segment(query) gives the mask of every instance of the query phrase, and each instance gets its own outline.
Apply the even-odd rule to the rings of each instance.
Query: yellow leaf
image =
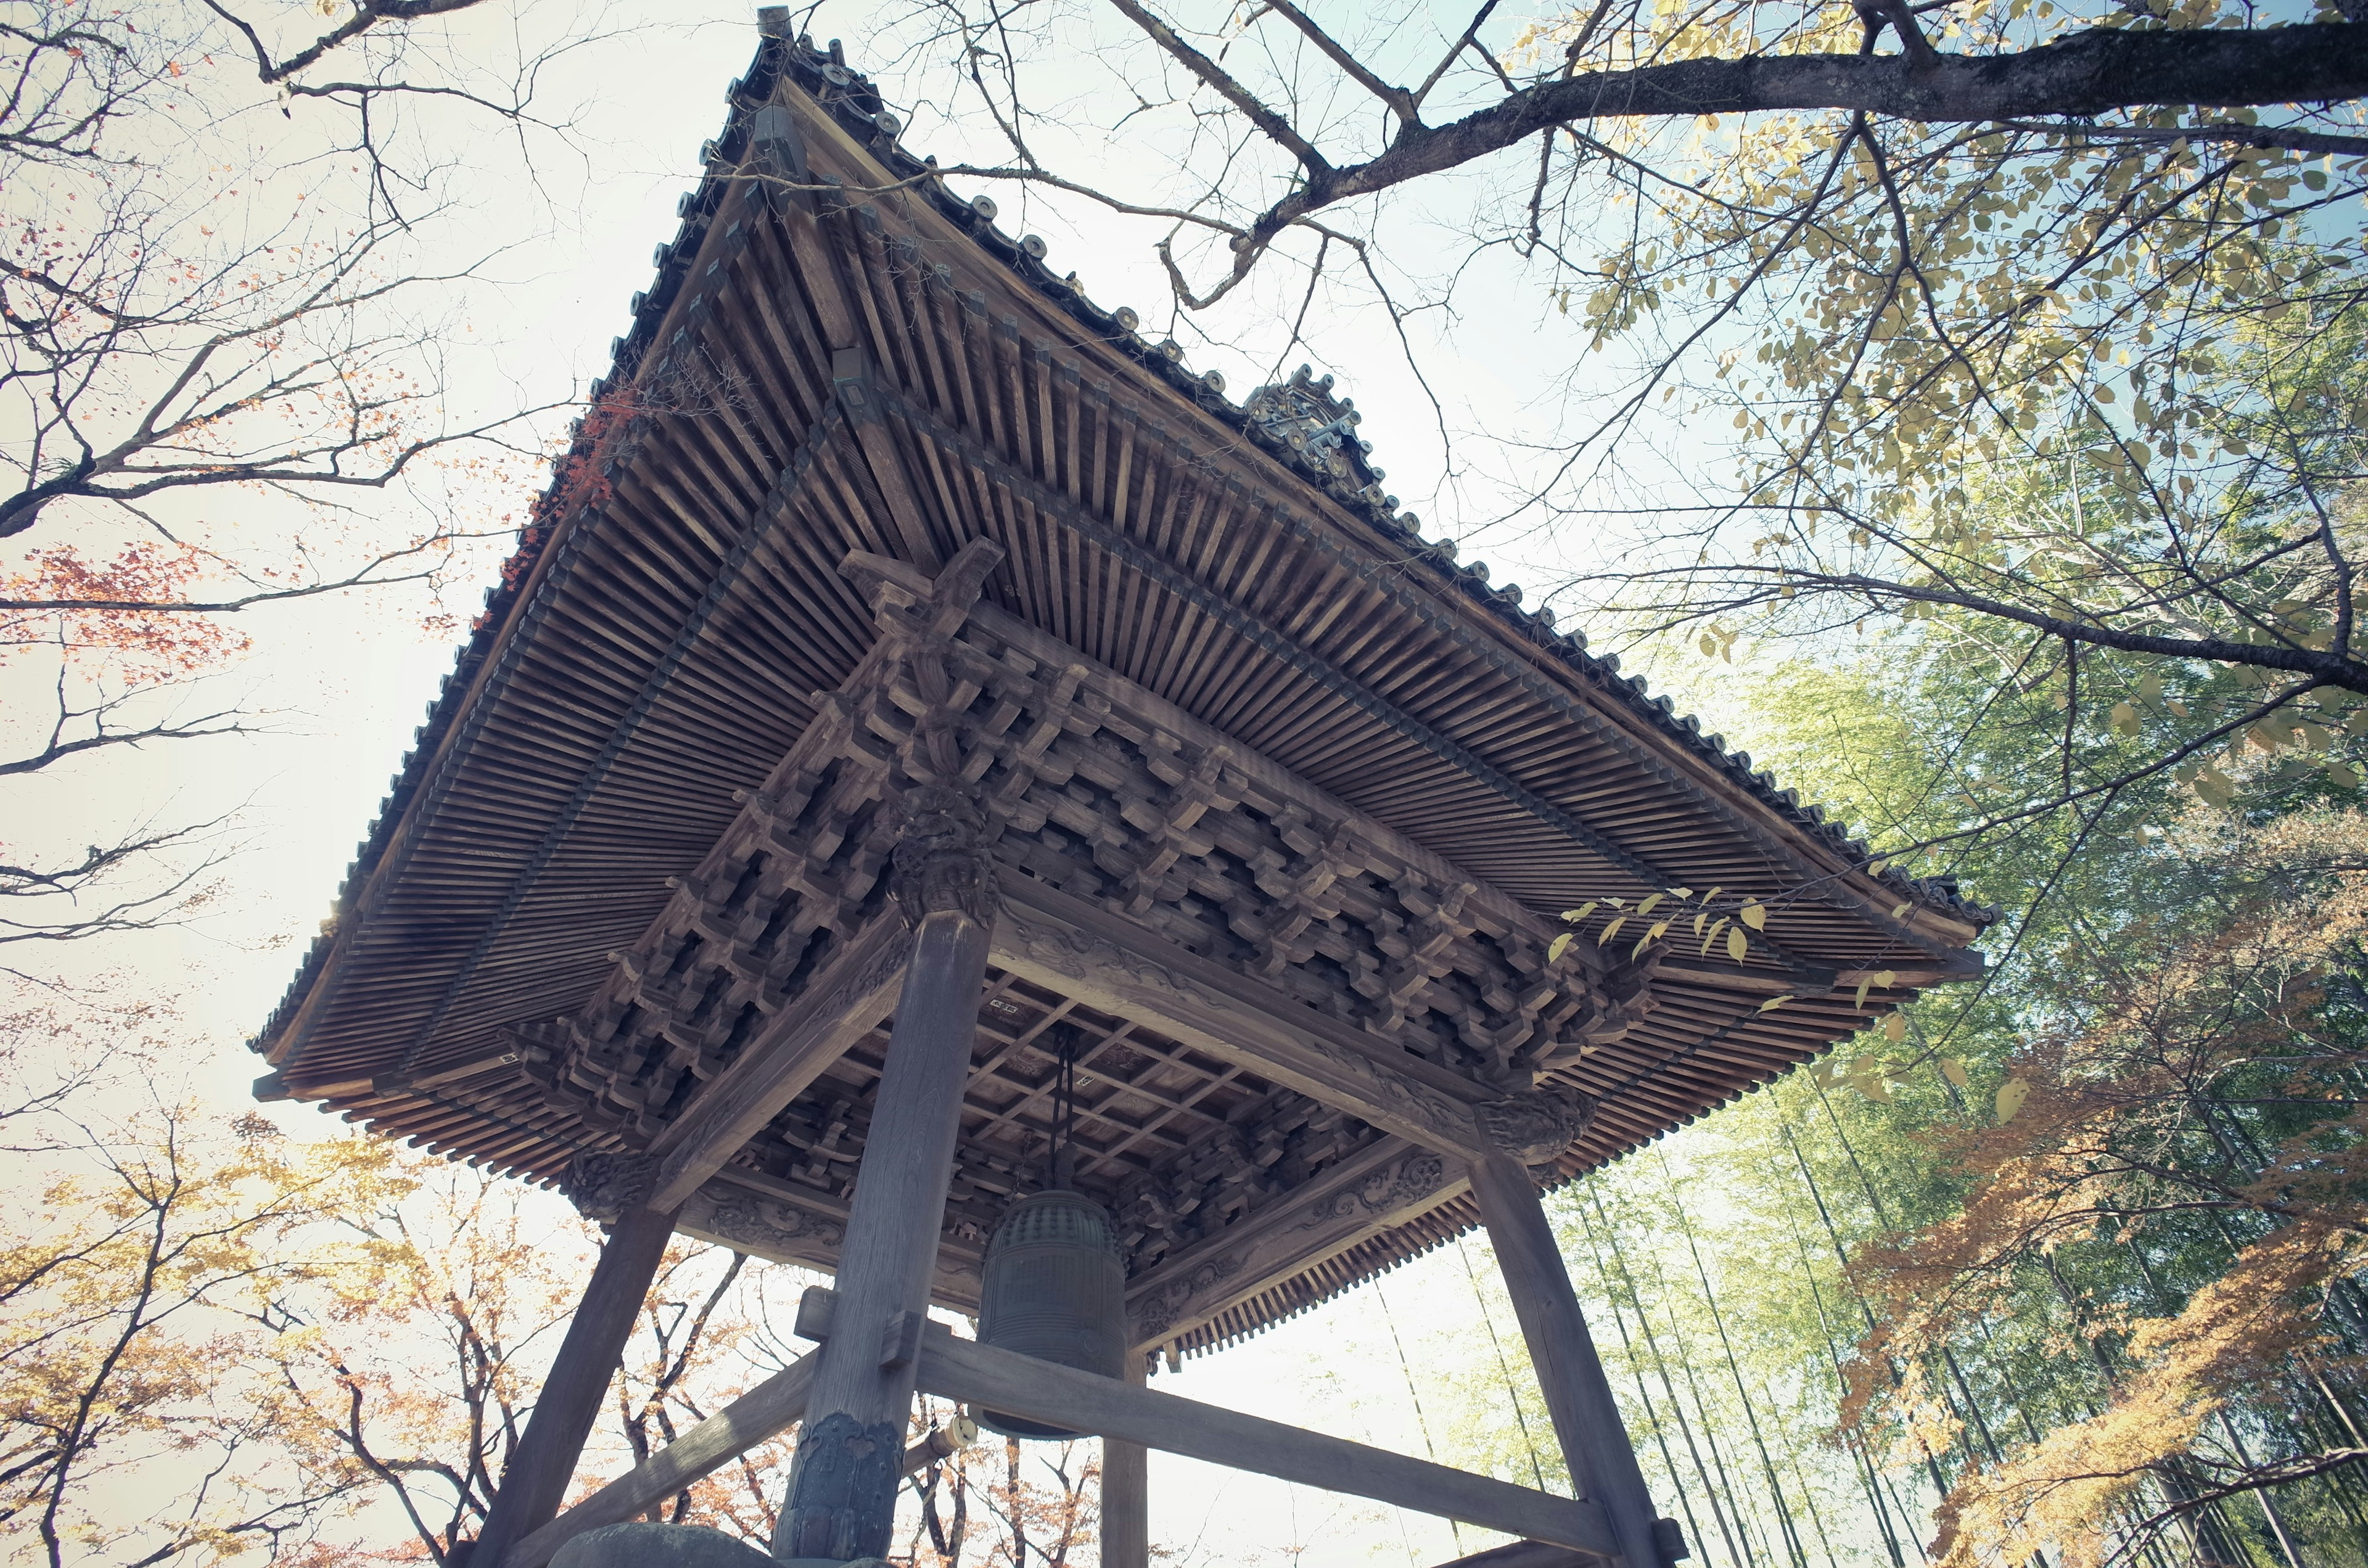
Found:
[[[1905,915],[1912,906],[1912,902],[1904,902],[1895,907],[1890,913],[1890,917],[1896,921]]]
[[[1772,1010],[1794,999],[1793,994],[1784,994],[1769,998],[1760,1004],[1758,1011],[1763,1013]]]
[[[2136,735],[2140,726],[2136,709],[2128,701],[2118,702],[2110,711],[2109,721],[2112,728],[2125,734]]]
[[[2030,1093],[2030,1084],[2019,1077],[2013,1077],[2002,1084],[1997,1093],[1995,1105],[1998,1121],[2002,1124],[2012,1119],[2023,1106]]]
[[[1725,917],[1722,917],[1711,925],[1707,933],[1703,936],[1700,951],[1701,955],[1706,955],[1713,942],[1716,940],[1720,931],[1729,924]]]
[[[1886,1040],[1896,1043],[1904,1040],[1907,1032],[1907,1021],[1904,1015],[1895,1012],[1885,1017],[1884,1027],[1884,1034]]]
[[[1584,921],[1590,916],[1598,906],[1598,901],[1590,901],[1577,909],[1564,912],[1561,918],[1567,923],[1577,924]]]
[[[1640,916],[1647,915],[1667,896],[1659,892],[1644,898],[1636,906],[1635,914]]]
[[[1767,917],[1765,908],[1755,901],[1745,904],[1738,912],[1738,917],[1744,925],[1756,931],[1764,930]]]
[[[1599,937],[1599,946],[1608,945],[1628,918],[1625,915],[1611,919]]]
[[[1960,1088],[1967,1087],[1969,1081],[1969,1074],[1962,1062],[1954,1059],[1943,1058],[1939,1062],[1939,1069],[1942,1076],[1951,1084]]]
[[[1723,891],[1723,887],[1715,886],[1702,895],[1702,902],[1706,904],[1710,903]],[[2362,710],[2361,717],[2368,720],[2368,710]]]
[[[1549,945],[1547,955],[1550,963],[1558,960],[1568,949],[1575,939],[1576,933],[1565,932],[1555,937]]]
[[[1683,901],[1691,897],[1691,889],[1679,887],[1668,890],[1668,896],[1679,901]]]
[[[1892,987],[1896,982],[1896,971],[1888,969],[1874,972],[1873,979],[1874,985],[1886,989]]]
[[[1745,961],[1748,952],[1748,941],[1742,928],[1738,926],[1729,926],[1726,935],[1726,950],[1731,960],[1738,963]]]

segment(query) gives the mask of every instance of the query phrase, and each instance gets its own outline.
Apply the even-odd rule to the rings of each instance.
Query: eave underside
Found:
[[[666,330],[588,453],[597,503],[559,523],[482,667],[446,700],[455,717],[410,772],[400,818],[264,1043],[289,1091],[443,1152],[540,1179],[620,1139],[511,1073],[452,1074],[584,1009],[707,855],[877,642],[873,610],[837,567],[852,550],[934,568],[979,538],[1006,552],[983,599],[1536,914],[1680,886],[1753,893],[1781,911],[1780,941],[1737,967],[1678,955],[1660,971],[1652,1014],[1558,1080],[1601,1097],[1605,1110],[1557,1165],[1585,1171],[1774,1075],[1869,1021],[1837,975],[1963,970],[1964,913],[1907,899],[1632,712],[1628,701],[1483,608],[1473,585],[1413,540],[1386,537],[1024,290],[919,200],[765,199],[742,184],[723,197]],[[1093,1179],[1111,1195],[1147,1173],[1172,1179],[1181,1151],[1299,1110],[1270,1080],[1002,971],[985,997],[955,1224],[979,1225],[1027,1169],[1049,1060],[1029,1033],[997,1029],[996,1001],[1021,1006],[1031,1028],[1074,1019],[1092,1040],[1088,1139],[1110,1141]],[[825,1264],[885,1033],[874,1028],[724,1176],[789,1234],[755,1249]],[[1470,1222],[1452,1172],[1417,1212],[1360,1210],[1349,1232],[1323,1231],[1238,1301],[1195,1297],[1188,1346],[1255,1328]],[[1307,1147],[1270,1162],[1168,1244],[1178,1257],[1255,1214],[1275,1215],[1344,1161],[1411,1156],[1417,1145],[1320,1106],[1281,1135]],[[859,186],[881,174],[834,125],[801,105],[811,166]],[[1110,1065],[1133,1051],[1145,1077]]]

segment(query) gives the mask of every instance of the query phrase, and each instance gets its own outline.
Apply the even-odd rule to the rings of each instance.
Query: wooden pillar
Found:
[[[837,1562],[886,1555],[913,1393],[918,1325],[928,1305],[987,961],[992,911],[942,908],[920,916],[846,1225],[830,1336],[816,1353],[816,1373],[772,1552],[777,1558]]]
[[[510,1545],[554,1518],[673,1232],[675,1214],[636,1206],[620,1212],[493,1501],[485,1524],[469,1551],[472,1568],[498,1568]]]
[[[1149,1530],[1147,1484],[1148,1450],[1142,1445],[1109,1437],[1103,1440],[1101,1480],[1101,1547],[1099,1559],[1102,1568],[1149,1568]],[[1126,1381],[1139,1388],[1146,1383],[1147,1362],[1144,1352],[1128,1352]]]
[[[1471,1185],[1524,1335],[1552,1421],[1577,1491],[1601,1506],[1630,1568],[1658,1568],[1662,1561],[1656,1540],[1656,1510],[1528,1167],[1500,1153],[1470,1165]]]

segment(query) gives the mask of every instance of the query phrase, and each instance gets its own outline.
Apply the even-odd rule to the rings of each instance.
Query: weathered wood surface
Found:
[[[892,1009],[912,939],[903,919],[892,911],[877,916],[741,1052],[725,1071],[666,1127],[650,1148],[663,1161],[652,1202],[658,1207],[678,1207],[855,1042],[880,1023]]]
[[[476,1561],[473,1568],[541,1568],[565,1541],[587,1530],[630,1520],[785,1430],[804,1416],[813,1377],[814,1358],[808,1354],[686,1431],[643,1462],[517,1542],[502,1558]]]
[[[807,1440],[801,1444],[774,1544],[778,1556],[817,1556],[849,1529],[837,1514],[882,1509],[877,1520],[858,1519],[856,1540],[885,1542],[895,1494],[848,1501],[816,1489],[818,1430],[838,1416],[853,1423],[846,1440],[871,1444],[883,1430],[900,1448],[916,1383],[912,1358],[883,1358],[881,1347],[896,1324],[919,1324],[928,1309],[990,939],[985,924],[959,909],[939,909],[920,916],[896,1006],[896,1019],[864,1158],[860,1165],[834,1294],[833,1332],[819,1352],[808,1405]]]
[[[1353,1113],[1391,1133],[1464,1159],[1488,1149],[1471,1107],[1490,1094],[1482,1085],[1315,1014],[1269,985],[1106,915],[1060,890],[1014,876],[1005,880],[1006,918],[997,925],[996,964],[1096,1006],[1149,1022],[1214,1054],[1244,1061],[1269,1079]]]
[[[1101,1451],[1100,1568],[1151,1568],[1148,1489],[1148,1450],[1143,1444],[1105,1437]],[[1126,1381],[1131,1387],[1143,1388],[1147,1375],[1146,1358],[1139,1352],[1127,1357]]]
[[[527,1427],[503,1474],[476,1545],[488,1562],[498,1562],[513,1544],[553,1520],[673,1232],[673,1214],[641,1208],[626,1210],[613,1227],[528,1420]]]
[[[1597,1560],[1589,1555],[1547,1542],[1523,1540],[1466,1555],[1440,1564],[1436,1568],[1591,1568]]]
[[[1606,1561],[1618,1555],[1601,1512],[1591,1503],[1565,1498],[1079,1371],[957,1338],[939,1327],[923,1338],[919,1386],[928,1392],[1333,1492],[1349,1494],[1577,1549]]]
[[[712,1178],[686,1205],[677,1219],[677,1232],[766,1259],[830,1272],[836,1268],[844,1242],[848,1209],[848,1199],[775,1180],[758,1172],[732,1168]],[[974,1314],[982,1282],[982,1243],[948,1234],[940,1239],[931,1300],[951,1309]]]
[[[1680,885],[1762,900],[1774,945],[1728,967],[1685,950],[1655,979],[1653,1015],[1586,1052],[1547,1002],[1532,1042],[1562,1052],[1555,1078],[1607,1100],[1561,1169],[1586,1170],[1794,1066],[1927,984],[1964,973],[1983,917],[1938,887],[1907,885],[1630,681],[1418,536],[1349,475],[1291,448],[928,181],[876,200],[859,194],[920,175],[822,58],[779,40],[754,63],[617,361],[576,451],[601,496],[531,532],[426,728],[322,941],[262,1037],[272,1092],[321,1101],[384,1132],[541,1180],[581,1149],[642,1149],[728,1076],[754,1077],[823,944],[856,931],[880,906],[861,843],[835,864],[833,832],[863,833],[877,792],[860,754],[908,691],[855,716],[836,698],[878,660],[879,623],[837,566],[853,550],[929,567],[987,538],[1008,553],[978,619],[1000,687],[966,723],[1061,694],[1064,647],[1090,668],[1039,757],[1080,778],[1029,786],[1010,846],[1066,892],[1230,962],[1235,903],[1269,983],[1331,1028],[1452,1055],[1531,1005],[1532,948],[1559,908]],[[1201,1106],[1256,1120],[1304,1092],[1156,1037],[1137,1054],[1150,1094],[1110,1102],[1110,1191],[1140,1176],[1172,1184]],[[1221,797],[1235,783],[1308,816],[1253,900],[1190,855],[1195,790]],[[749,1157],[767,1176],[835,1193],[823,1098],[860,1103],[877,1076],[869,1036],[771,1122]],[[1013,1093],[1035,1065],[1028,1036],[978,1085],[963,1183],[998,1202],[1038,1109]],[[770,766],[801,744],[836,757],[812,818],[764,799]],[[517,1028],[584,1022],[588,1041],[484,1069]],[[1281,1311],[1389,1258],[1362,1252],[1345,1276],[1324,1257],[1264,1297]],[[1389,858],[1434,916],[1357,889],[1347,915],[1328,900]],[[744,170],[781,155],[812,168],[803,191],[766,190]],[[731,1133],[702,1107],[709,1131],[666,1184],[675,1196]],[[707,872],[764,835],[749,884]],[[1430,983],[1463,994],[1465,1016],[1424,1022]],[[1038,728],[1042,703],[990,766],[998,782]],[[1225,1210],[1248,1222],[1289,1190],[1272,1182]],[[1854,980],[1890,973],[1859,1007]],[[1367,931],[1409,949],[1376,959]],[[792,886],[804,904],[771,922]]]
[[[1166,1345],[1306,1267],[1310,1258],[1330,1256],[1450,1201],[1467,1188],[1461,1163],[1389,1138],[1333,1166],[1292,1196],[1168,1256],[1129,1282],[1128,1298],[1136,1346],[1144,1350]]]
[[[1576,1489],[1600,1505],[1620,1546],[1632,1563],[1658,1565],[1653,1528],[1657,1515],[1613,1394],[1571,1285],[1563,1258],[1529,1171],[1515,1160],[1497,1154],[1474,1165],[1470,1174],[1474,1193]]]

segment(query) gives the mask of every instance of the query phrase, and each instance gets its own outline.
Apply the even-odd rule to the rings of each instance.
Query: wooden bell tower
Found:
[[[257,1086],[563,1190],[612,1230],[470,1568],[539,1568],[564,1540],[641,1511],[792,1423],[804,1424],[775,1556],[843,1562],[883,1554],[916,1390],[1107,1439],[1104,1562],[1145,1568],[1144,1449],[1155,1447],[1444,1515],[1523,1538],[1498,1568],[1665,1563],[1679,1547],[1647,1493],[1539,1195],[1770,1079],[1930,984],[1977,973],[1984,910],[1874,863],[1817,812],[1395,511],[1347,402],[1304,372],[1241,403],[1045,266],[1043,247],[935,183],[870,85],[767,14],[763,40],[572,456],[437,705],[321,940],[257,1044],[273,1069]],[[1142,1378],[1153,1358],[1209,1352],[1478,1225],[1502,1266],[1577,1495],[1560,1497],[1155,1392]],[[800,1316],[814,1353],[571,1511],[558,1508],[664,1245],[677,1232],[835,1273]],[[1062,1056],[1075,1071],[1074,1181],[1110,1215],[1125,1256],[1130,1377],[1110,1379],[984,1346],[929,1323],[929,1307],[975,1313],[985,1239],[1040,1167]],[[1564,940],[1563,910],[1615,900],[1638,913],[1616,940]],[[1736,957],[1694,929],[1749,903],[1769,914]]]

